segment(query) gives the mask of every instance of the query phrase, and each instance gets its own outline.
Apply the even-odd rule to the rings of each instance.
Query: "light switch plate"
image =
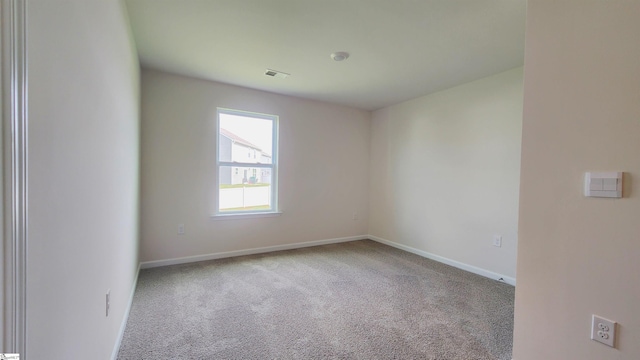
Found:
[[[589,197],[622,198],[622,188],[623,172],[585,172],[584,196]]]

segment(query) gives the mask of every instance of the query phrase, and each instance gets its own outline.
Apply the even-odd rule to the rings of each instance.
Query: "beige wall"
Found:
[[[367,229],[370,112],[269,93],[149,70],[142,70],[142,239],[141,261],[152,261],[353,236],[366,235]],[[215,193],[215,119],[217,107],[272,114],[280,117],[279,202],[283,215],[275,217],[228,220],[213,220],[213,197]],[[180,223],[185,223],[186,234],[178,237],[177,228]],[[358,220],[351,219],[354,212],[358,212]]]
[[[515,278],[517,238],[517,220],[522,112],[522,67],[373,112],[371,149],[370,234],[424,252],[484,271],[509,277]],[[494,235],[503,235],[503,246],[499,248],[492,245]]]
[[[514,360],[618,359],[640,359],[640,353],[640,177],[640,20],[640,1],[529,0],[527,15],[520,216],[514,347]],[[585,171],[625,171],[624,199],[584,198],[583,179]],[[616,350],[590,340],[591,314],[597,314],[619,322],[619,340]]]
[[[29,166],[27,302],[27,359],[108,359],[112,354],[128,304],[138,265],[138,218],[139,80],[139,67],[122,4],[118,1],[68,1],[31,0],[27,2],[29,129],[28,146]],[[105,292],[111,288],[111,314],[105,318]]]

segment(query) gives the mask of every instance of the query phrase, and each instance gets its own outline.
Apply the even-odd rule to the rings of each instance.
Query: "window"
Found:
[[[217,194],[215,198],[215,215],[249,214],[262,213],[277,213],[277,151],[278,117],[273,115],[259,114],[219,108],[217,112],[217,136],[218,140],[217,159]]]

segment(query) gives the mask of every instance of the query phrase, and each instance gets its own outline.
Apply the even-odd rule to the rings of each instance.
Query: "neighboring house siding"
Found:
[[[271,184],[272,183],[271,174],[271,169],[265,168],[258,170],[260,171],[260,175],[259,182]]]
[[[220,155],[220,161],[232,161],[232,141],[228,138],[224,136],[220,136],[219,139],[220,143],[219,147]],[[226,167],[220,168],[220,184],[233,184],[232,179],[232,168]]]
[[[243,143],[235,141],[231,138],[237,138],[237,135],[231,133],[227,130],[222,130],[226,133],[220,133],[220,143],[219,147],[220,155],[220,161],[224,161],[246,163],[271,163],[272,160],[270,155],[263,153],[261,149],[252,146],[248,146]],[[255,173],[255,182],[264,183],[271,183],[271,169],[247,167],[222,167],[220,175],[220,184],[243,184],[251,181]]]
[[[255,149],[236,142],[234,142],[232,146],[231,155],[232,153],[232,161],[235,161],[247,163],[257,163],[261,153],[260,151]]]

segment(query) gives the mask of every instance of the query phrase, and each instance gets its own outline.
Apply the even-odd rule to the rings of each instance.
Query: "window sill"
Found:
[[[212,215],[211,218],[213,220],[231,220],[248,219],[259,218],[274,217],[281,216],[282,212],[277,211],[275,212],[269,212],[247,213],[221,214]]]

